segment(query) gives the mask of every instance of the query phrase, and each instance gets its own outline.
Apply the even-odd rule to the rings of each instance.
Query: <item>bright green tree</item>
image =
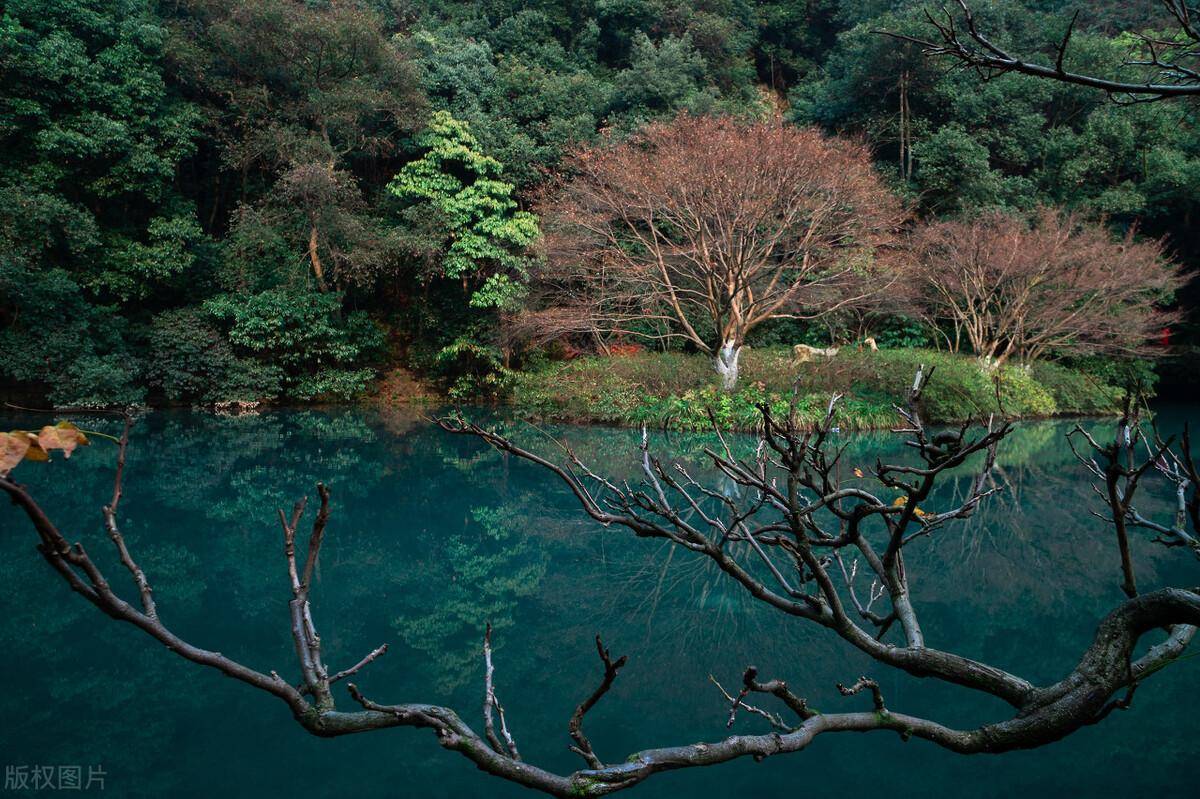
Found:
[[[461,281],[470,288],[470,306],[478,308],[515,309],[524,294],[528,260],[526,250],[540,235],[536,215],[520,210],[512,195],[515,187],[502,179],[503,168],[499,161],[483,153],[467,125],[444,111],[434,112],[427,128],[416,139],[424,154],[401,170],[389,186],[390,191],[408,205],[404,213],[410,217],[435,213],[441,220],[438,266],[440,276]]]

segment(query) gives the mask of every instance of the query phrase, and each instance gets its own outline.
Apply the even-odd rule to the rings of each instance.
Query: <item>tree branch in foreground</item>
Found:
[[[712,468],[739,490],[717,491],[654,455],[645,436],[635,458],[643,479],[635,486],[598,475],[565,446],[566,460],[557,464],[459,416],[437,420],[450,433],[468,435],[548,470],[566,484],[587,514],[608,528],[625,529],[640,537],[665,539],[712,562],[753,597],[787,616],[823,627],[880,664],[997,697],[1013,707],[1012,716],[964,731],[886,707],[877,682],[865,677],[838,689],[846,696],[870,692],[873,709],[820,714],[780,679],[759,682],[756,668],[746,668],[736,697],[713,680],[729,703],[728,727],[740,708],[768,723],[768,732],[638,751],[617,763],[604,763],[583,731],[583,718],[609,690],[627,658],[613,658],[597,636],[596,647],[604,671],[600,684],[576,709],[567,726],[572,748],[589,767],[561,775],[522,761],[496,695],[490,625],[483,639],[484,678],[483,736],[448,707],[421,703],[385,704],[369,699],[354,682],[347,685],[353,709],[339,709],[331,684],[362,671],[387,650],[383,644],[352,666],[329,676],[310,599],[314,569],[331,516],[330,489],[318,483],[320,503],[301,568],[295,542],[306,504],[298,501],[289,516],[280,511],[299,687],[272,670],[264,672],[178,637],[153,602],[151,584],[132,559],[117,522],[130,418],[119,444],[113,499],[103,510],[104,525],[142,599],[140,609],[119,597],[81,544],[69,542],[26,488],[4,472],[0,487],[25,514],[39,540],[39,553],[72,590],[112,618],[137,627],[179,656],[229,676],[284,701],[299,724],[315,736],[332,737],[396,727],[429,728],[443,747],[458,753],[489,774],[559,797],[606,795],[635,785],[660,772],[799,751],[823,733],[887,730],[964,754],[1033,748],[1057,740],[1130,705],[1137,685],[1183,653],[1200,623],[1200,589],[1173,587],[1132,595],[1100,620],[1093,640],[1063,679],[1042,686],[999,668],[937,647],[927,641],[911,598],[912,576],[905,567],[904,551],[935,534],[949,521],[969,517],[994,490],[989,479],[998,447],[1011,429],[1004,421],[931,433],[923,424],[919,400],[930,374],[919,371],[897,430],[916,457],[914,462],[890,464],[877,461],[870,476],[855,468],[855,479],[843,480],[838,466],[844,450],[831,442],[839,397],[831,401],[823,421],[810,431],[799,428],[794,409],[784,418],[761,406],[762,434],[751,458],[737,458],[725,438],[706,452]],[[1111,519],[1155,531],[1163,543],[1196,547],[1196,470],[1190,454],[1156,437],[1143,461],[1128,418],[1113,453],[1123,460]],[[1132,503],[1137,482],[1158,473],[1178,488],[1179,510],[1169,525],[1139,515]],[[967,493],[945,508],[930,507],[935,483],[952,470],[975,470]],[[1143,635],[1165,629],[1167,636],[1136,660],[1133,655]],[[795,718],[745,702],[752,692],[778,702]],[[863,573],[873,580],[864,605],[854,583]],[[1093,459],[1084,459],[1099,477],[1106,469]]]
[[[1008,51],[984,33],[966,0],[956,0],[958,15],[942,7],[939,15],[926,11],[926,19],[936,32],[936,38],[927,39],[886,31],[876,32],[920,45],[926,55],[947,57],[977,71],[984,80],[1006,73],[1015,73],[1103,90],[1120,103],[1146,102],[1179,97],[1200,97],[1200,9],[1191,6],[1184,0],[1163,0],[1163,5],[1175,22],[1177,30],[1169,37],[1135,33],[1137,45],[1122,63],[1122,67],[1142,71],[1146,77],[1143,81],[1114,79],[1071,71],[1064,67],[1079,13],[1073,16],[1065,27],[1063,37],[1052,45],[1053,65],[1023,58]]]

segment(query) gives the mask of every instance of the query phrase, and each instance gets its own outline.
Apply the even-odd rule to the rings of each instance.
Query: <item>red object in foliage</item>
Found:
[[[1168,326],[1161,329],[1159,336],[1159,344],[1165,347],[1170,345],[1171,330]]]
[[[615,357],[626,357],[638,354],[644,350],[643,345],[635,343],[616,343],[609,346],[610,354]]]

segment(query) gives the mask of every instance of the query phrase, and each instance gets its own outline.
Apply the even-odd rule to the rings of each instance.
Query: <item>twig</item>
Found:
[[[837,690],[844,696],[849,696],[854,695],[864,690],[869,690],[872,694],[874,705],[874,709],[878,712],[885,712],[886,710],[881,691],[877,682],[864,676],[860,676],[856,682],[847,687],[840,683],[837,684]]]
[[[627,656],[623,655],[616,660],[612,660],[608,649],[604,648],[601,638],[598,634],[595,641],[598,654],[604,668],[604,673],[600,685],[582,702],[577,706],[568,724],[569,735],[576,743],[568,748],[578,754],[594,769],[601,769],[604,765],[595,754],[589,740],[583,731],[582,724],[584,716],[607,692],[615,680],[619,671],[627,662]]]
[[[485,733],[489,743],[496,752],[517,761],[521,759],[517,746],[506,725],[504,710],[497,697],[494,688],[494,668],[492,660],[491,637],[492,627],[489,621],[486,626],[483,647],[485,666],[485,692],[483,704],[483,711],[485,726]],[[496,735],[493,717],[493,708],[499,719],[501,735],[504,740],[504,746]]]

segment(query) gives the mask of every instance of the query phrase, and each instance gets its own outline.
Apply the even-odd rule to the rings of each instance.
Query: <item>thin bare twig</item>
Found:
[[[602,761],[595,755],[592,745],[582,729],[582,723],[585,715],[610,689],[620,670],[627,662],[627,656],[622,656],[614,661],[611,657],[609,650],[603,646],[600,636],[596,635],[595,641],[598,655],[604,668],[604,672],[600,685],[582,702],[578,705],[568,724],[568,732],[576,744],[568,748],[584,759],[592,769],[599,769],[603,767]]]

